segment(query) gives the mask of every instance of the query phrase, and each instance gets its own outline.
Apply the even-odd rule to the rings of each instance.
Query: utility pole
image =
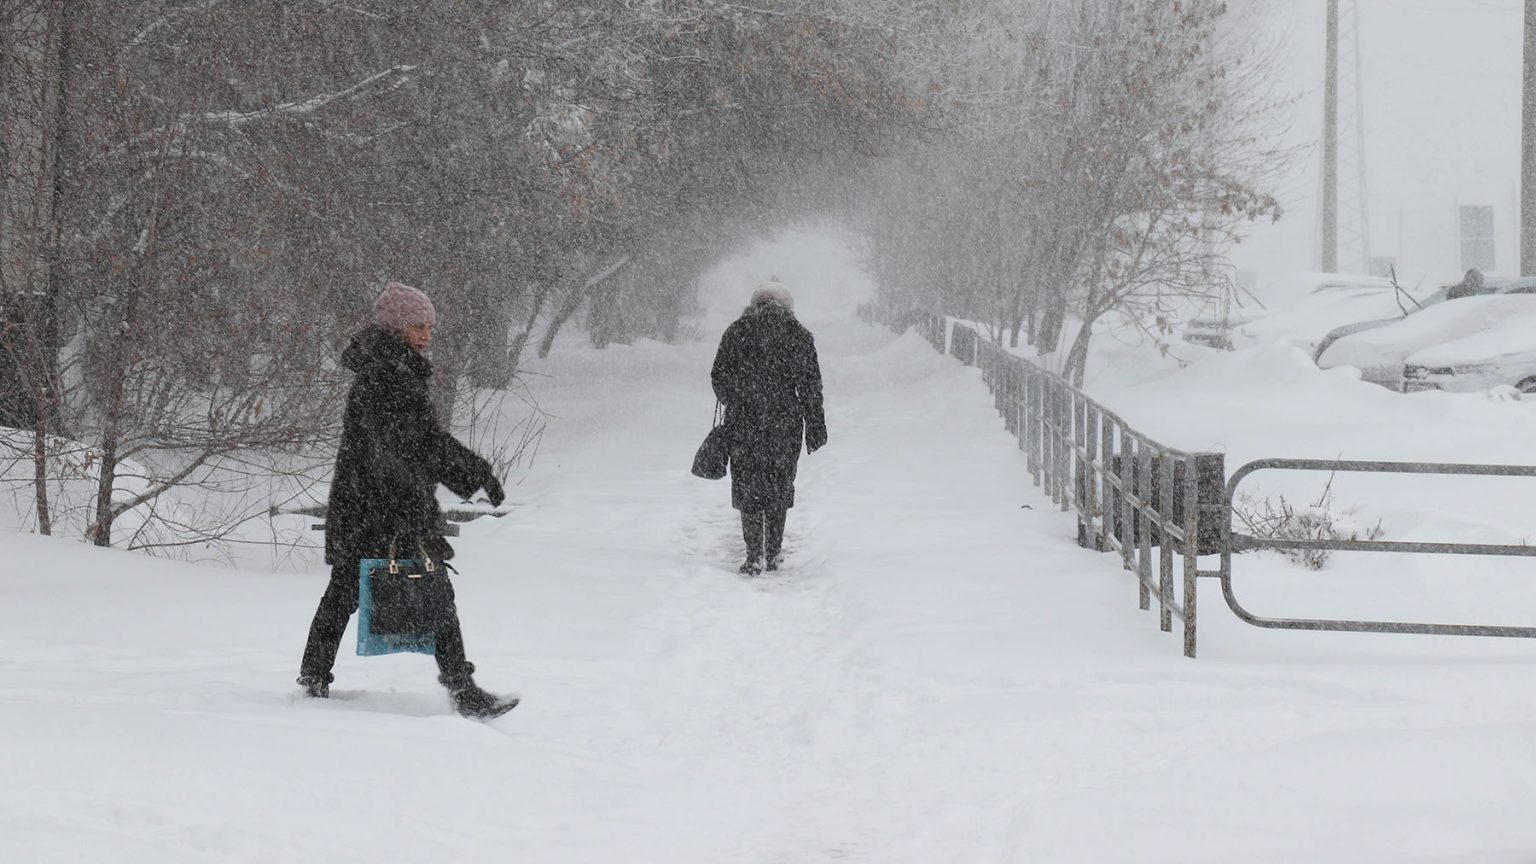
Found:
[[[1365,112],[1359,0],[1346,0],[1340,11],[1340,43],[1339,82],[1340,94],[1338,131],[1341,136],[1337,166],[1343,177],[1343,190],[1337,205],[1341,207],[1339,253],[1346,268],[1357,267],[1360,274],[1372,274],[1370,207],[1365,132]]]
[[[1524,62],[1521,175],[1520,250],[1520,273],[1524,276],[1536,275],[1536,0],[1526,0],[1524,14]]]
[[[1331,273],[1338,272],[1338,112],[1339,76],[1339,0],[1327,0],[1327,12],[1322,165],[1321,234],[1321,271]],[[1536,5],[1536,0],[1527,0],[1528,5]]]

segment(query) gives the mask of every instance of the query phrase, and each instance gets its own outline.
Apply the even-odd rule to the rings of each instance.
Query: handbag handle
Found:
[[[396,537],[392,536],[389,543],[388,550],[389,559],[388,572],[393,575],[398,575],[400,571],[396,555]],[[435,574],[435,563],[419,544],[418,550],[424,563],[424,568],[427,574]],[[416,579],[422,578],[423,574],[406,574],[407,578]]]

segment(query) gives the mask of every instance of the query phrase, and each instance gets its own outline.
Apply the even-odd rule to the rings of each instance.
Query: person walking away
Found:
[[[438,424],[427,393],[432,367],[426,355],[437,314],[425,292],[391,281],[374,302],[374,324],[355,334],[342,356],[342,365],[356,374],[348,393],[326,520],[326,561],[333,569],[309,630],[298,682],[309,697],[328,698],[334,663],[348,620],[358,608],[360,559],[390,557],[396,548],[408,558],[423,554],[439,562],[451,559],[454,551],[440,532],[441,516],[434,491],[439,482],[466,499],[482,487],[493,506],[500,506],[505,494],[489,463],[453,438]],[[450,582],[446,585],[446,607],[436,634],[436,661],[455,710],[467,717],[494,717],[517,705],[517,696],[498,697],[479,688],[472,679],[475,668],[467,658]],[[446,571],[434,578],[448,579]]]
[[[782,544],[788,509],[794,506],[794,484],[802,439],[809,454],[828,443],[821,378],[813,336],[794,316],[792,296],[786,286],[772,281],[759,286],[741,316],[724,332],[712,368],[712,388],[725,409],[725,424],[729,430],[729,459],[733,507],[740,511],[747,554],[740,572],[751,575],[778,568],[782,562]]]

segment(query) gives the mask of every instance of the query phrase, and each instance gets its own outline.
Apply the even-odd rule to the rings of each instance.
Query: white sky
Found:
[[[1499,273],[1517,270],[1516,230],[1520,111],[1522,4],[1519,0],[1358,0],[1373,256],[1396,256],[1403,284],[1449,282],[1461,274],[1456,208],[1460,203],[1494,205]],[[1306,146],[1279,191],[1288,214],[1280,225],[1257,229],[1235,256],[1238,267],[1266,271],[1315,268],[1319,141],[1321,128],[1325,0],[1245,0],[1267,29],[1282,41],[1284,61],[1277,77],[1278,91],[1299,96],[1289,116],[1290,142]]]

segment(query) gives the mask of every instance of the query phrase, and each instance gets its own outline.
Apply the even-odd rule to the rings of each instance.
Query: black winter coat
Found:
[[[399,335],[370,327],[356,334],[342,356],[342,365],[357,373],[347,397],[342,438],[338,452],[326,518],[326,562],[332,565],[348,564],[358,558],[386,557],[393,538],[399,557],[415,557],[420,550],[439,560],[451,558],[454,552],[440,532],[441,516],[435,494],[439,482],[466,499],[493,477],[488,463],[445,432],[437,422],[428,394],[428,380],[432,373],[430,361],[407,345]]]
[[[802,438],[810,452],[827,443],[820,370],[812,335],[787,309],[775,303],[753,304],[724,333],[712,368],[714,394],[726,407],[725,421],[730,430],[730,467],[733,508],[749,512],[793,507],[794,482]]]

